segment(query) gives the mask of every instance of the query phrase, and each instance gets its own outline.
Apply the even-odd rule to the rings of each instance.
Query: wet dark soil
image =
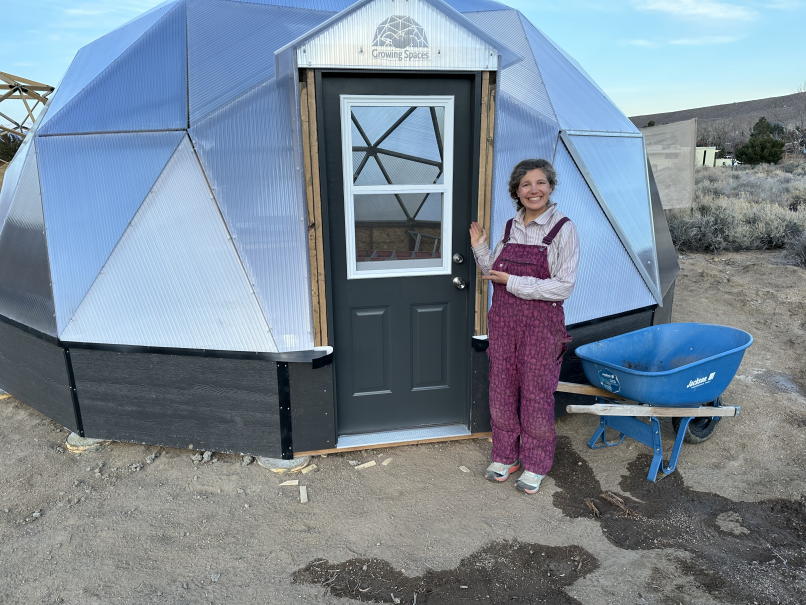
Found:
[[[597,560],[586,550],[577,546],[553,547],[512,541],[493,543],[463,559],[455,570],[430,571],[419,577],[408,577],[383,560],[355,558],[339,564],[332,564],[325,560],[315,560],[293,574],[294,582],[320,585],[334,596],[345,597],[365,602],[405,604],[454,605],[481,602],[492,604],[506,604],[521,603],[576,604],[580,602],[565,593],[564,589],[599,567]]]
[[[630,550],[670,548],[686,551],[689,557],[677,560],[678,572],[690,577],[721,603],[806,603],[806,501],[773,499],[756,502],[735,502],[715,494],[692,490],[685,486],[679,472],[675,472],[653,484],[645,478],[652,456],[641,454],[631,463],[619,487],[631,495],[616,494],[637,516],[629,515],[602,496],[602,490],[590,467],[573,449],[569,439],[561,437],[558,442],[552,476],[560,489],[553,497],[554,504],[571,518],[588,517],[598,520],[606,537],[616,546]],[[597,518],[586,500],[600,512]]]

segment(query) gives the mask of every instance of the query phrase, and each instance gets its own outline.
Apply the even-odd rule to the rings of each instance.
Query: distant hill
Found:
[[[653,114],[630,117],[629,119],[639,128],[645,127],[649,121],[653,120],[659,125],[698,118],[698,126],[703,126],[702,122],[709,122],[726,121],[750,128],[761,116],[765,117],[771,122],[778,122],[789,128],[806,121],[806,93],[796,93],[788,95],[763,99]]]

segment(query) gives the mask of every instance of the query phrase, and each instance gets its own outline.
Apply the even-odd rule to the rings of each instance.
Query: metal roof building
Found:
[[[485,334],[489,293],[474,272],[466,223],[480,219],[496,240],[514,211],[506,186],[511,168],[526,156],[552,159],[560,182],[552,198],[577,226],[583,247],[578,283],[564,310],[575,344],[668,319],[678,265],[646,156],[642,135],[580,66],[518,11],[490,0],[169,0],[81,49],[5,175],[0,201],[0,378],[1,387],[66,426],[87,436],[289,457],[293,452],[474,434],[488,430],[483,381],[476,385],[478,337]],[[582,376],[570,357],[564,376]]]

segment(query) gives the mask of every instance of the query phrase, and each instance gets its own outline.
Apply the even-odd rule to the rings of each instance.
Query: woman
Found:
[[[493,302],[488,317],[490,376],[490,407],[493,436],[492,461],[484,476],[491,481],[504,481],[522,465],[524,469],[515,486],[524,493],[535,494],[552,465],[556,439],[554,423],[554,392],[558,386],[560,366],[570,338],[566,332],[562,303],[573,292],[579,260],[579,242],[576,228],[549,199],[556,185],[556,173],[550,162],[542,159],[529,159],[521,162],[514,168],[509,183],[509,191],[517,209],[516,217],[507,222],[501,239],[492,254],[487,244],[487,232],[477,223],[471,223],[470,236],[476,261],[484,274],[482,278],[494,284]]]

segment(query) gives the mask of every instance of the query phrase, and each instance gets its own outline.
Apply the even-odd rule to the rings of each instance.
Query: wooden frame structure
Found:
[[[328,336],[325,279],[325,265],[322,214],[321,183],[320,182],[314,70],[300,70],[300,107],[305,181],[308,222],[308,236],[313,314],[314,340],[315,346],[328,346]]]
[[[22,100],[28,115],[20,123],[0,111],[0,117],[11,123],[13,127],[8,127],[0,124],[0,132],[7,133],[23,138],[34,123],[35,119],[34,111],[40,103],[44,106],[48,100],[48,96],[54,92],[55,88],[49,85],[19,77],[5,72],[0,72],[0,91],[4,91],[0,96],[0,102],[14,100]],[[30,119],[30,125],[27,124]],[[29,101],[33,101],[32,105]]]
[[[492,238],[489,227],[491,223],[491,207],[494,138],[495,116],[495,84],[496,72],[490,72],[484,71],[482,75],[481,96],[481,115],[479,169],[478,207],[477,220],[488,232],[488,240]],[[475,294],[474,335],[483,335],[487,334],[488,288],[488,282],[482,279],[482,272],[477,267]]]

